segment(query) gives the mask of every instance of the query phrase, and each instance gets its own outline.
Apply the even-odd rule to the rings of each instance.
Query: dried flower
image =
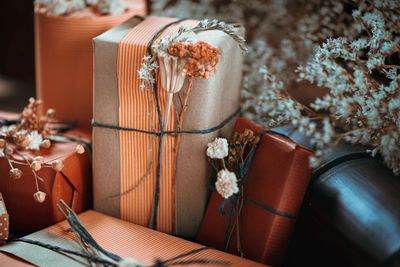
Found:
[[[185,79],[185,75],[183,71],[183,68],[185,64],[184,60],[174,56],[172,56],[164,52],[159,52],[158,56],[159,60],[160,69],[161,83],[163,89],[170,93],[174,94],[180,91],[183,85]]]
[[[55,110],[50,108],[51,109],[48,109],[46,113],[47,117],[51,118],[55,118],[56,114]]]
[[[43,141],[42,135],[37,132],[39,131],[36,130],[34,130],[28,134],[27,137],[29,141],[29,145],[26,148],[26,149],[31,150],[39,150],[41,145]]]
[[[208,147],[206,151],[206,153],[209,158],[216,159],[222,159],[228,156],[228,141],[224,138],[216,138],[215,140],[207,145]]]
[[[11,146],[6,146],[4,149],[4,154],[7,156],[11,156],[13,154],[14,150]]]
[[[20,179],[21,178],[23,173],[20,169],[16,168],[11,168],[9,172],[10,179],[11,177],[14,180]]]
[[[217,182],[216,180],[215,186],[217,191],[220,195],[226,199],[233,195],[234,194],[239,192],[239,189],[237,183],[237,179],[235,173],[229,171],[225,169],[223,169],[218,172]]]
[[[56,160],[52,162],[52,167],[55,171],[59,172],[63,169],[64,165],[61,161],[57,160]]]
[[[30,166],[31,169],[36,172],[37,170],[38,172],[41,168],[42,167],[40,162],[35,160],[33,161],[32,162]]]
[[[36,202],[41,203],[43,203],[45,201],[46,197],[46,193],[41,191],[37,191],[37,192],[33,194],[33,196]]]
[[[102,0],[99,5],[98,7],[98,11],[102,14],[108,14],[115,15],[124,13],[127,7],[125,1],[123,0]]]
[[[85,151],[85,149],[83,145],[79,144],[76,146],[76,153],[81,154],[83,154]]]
[[[40,145],[42,147],[46,149],[50,148],[51,146],[51,141],[48,139],[46,139],[42,141]]]

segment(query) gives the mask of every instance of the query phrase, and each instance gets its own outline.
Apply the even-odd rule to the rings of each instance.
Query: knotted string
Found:
[[[117,126],[99,123],[92,120],[92,126],[126,131],[132,131],[146,134],[150,134],[155,135],[159,137],[158,144],[157,164],[156,173],[156,181],[154,202],[153,211],[154,212],[153,221],[150,225],[153,229],[157,229],[157,219],[159,202],[160,188],[161,159],[161,153],[162,137],[167,134],[206,134],[214,132],[222,128],[230,122],[234,118],[240,113],[240,108],[218,125],[214,127],[208,129],[202,130],[191,130],[169,131],[164,130],[164,126],[162,122],[162,117],[158,95],[158,89],[157,84],[155,81],[152,85],[153,87],[156,104],[157,115],[160,129],[159,131],[149,131],[138,129]],[[166,25],[154,34],[149,43],[147,48],[150,59],[153,58],[152,47],[154,41],[164,30],[172,25],[182,22],[182,21],[187,20],[183,18],[176,21],[170,23]],[[138,187],[136,186],[122,194],[135,190]],[[156,82],[156,74],[154,71],[153,77]]]
[[[223,200],[219,207],[219,211],[223,217],[224,216],[228,215],[227,223],[225,231],[224,240],[224,250],[228,252],[229,240],[229,231],[231,227],[232,222],[232,218],[238,199],[242,199],[252,204],[260,207],[267,211],[280,216],[286,217],[292,219],[296,219],[297,216],[289,213],[278,211],[270,207],[248,198],[237,193],[232,195],[232,196],[228,198]],[[244,166],[240,161],[239,163],[237,172],[243,184],[246,177],[256,149],[252,149],[250,153],[246,162]],[[276,132],[270,130],[266,130],[257,135],[261,138],[264,134],[269,133],[277,134],[286,137],[286,136]],[[213,186],[209,185],[208,188],[217,193],[217,191]],[[229,209],[226,212],[224,209],[229,203],[230,205]]]
[[[81,223],[75,212],[62,200],[60,200],[61,205],[67,210],[66,214],[57,203],[57,206],[62,213],[66,218],[73,231],[77,234],[77,238],[81,239],[86,243],[79,243],[85,247],[91,246],[97,251],[108,257],[110,259],[107,259],[77,251],[75,251],[56,246],[39,241],[26,238],[17,238],[12,241],[19,241],[39,246],[58,252],[79,256],[87,259],[93,262],[107,264],[111,266],[118,266],[124,259],[121,257],[102,248],[89,233]],[[176,260],[210,249],[216,249],[212,247],[204,247],[192,250],[164,261],[159,261],[155,264],[150,266],[164,266],[178,264]],[[183,261],[182,263],[204,264],[208,264],[229,265],[229,262],[220,260],[202,258],[204,259],[195,259]]]

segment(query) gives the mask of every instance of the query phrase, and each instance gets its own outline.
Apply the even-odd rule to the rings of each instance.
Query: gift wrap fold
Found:
[[[142,264],[149,265],[157,264],[157,261],[165,261],[189,252],[195,250],[203,248],[204,246],[169,235],[102,214],[92,210],[79,214],[79,218],[82,224],[101,247],[110,252],[125,258],[133,258]],[[39,266],[58,266],[60,267],[87,266],[88,262],[84,259],[77,256],[66,255],[32,244],[25,243],[20,242],[12,242],[0,247],[0,261],[3,266],[27,266],[26,261]],[[66,220],[57,224],[40,231],[27,236],[26,238],[37,241],[75,251],[83,252],[80,246],[75,241],[74,234],[67,229],[71,228]],[[229,263],[229,266],[265,266],[265,265],[245,259],[213,249],[206,249],[199,252],[180,258],[181,262],[197,259],[208,259],[217,260]],[[196,264],[183,264],[178,266],[196,266]],[[222,265],[204,264],[200,266],[220,266]],[[18,260],[14,256],[24,259],[24,262]]]
[[[43,100],[45,110],[53,107],[57,112],[57,116],[60,120],[73,121],[78,121],[78,127],[90,128],[90,124],[92,117],[93,52],[91,40],[96,36],[136,15],[145,15],[147,11],[146,0],[126,0],[127,11],[118,15],[101,15],[96,10],[94,5],[68,15],[55,16],[35,11],[35,47],[36,69],[36,85],[38,98]]]
[[[42,203],[38,203],[34,200],[33,195],[36,191],[35,178],[29,166],[23,165],[16,165],[23,173],[22,177],[18,180],[14,180],[9,177],[10,166],[7,160],[3,158],[0,159],[0,190],[7,204],[7,209],[10,216],[10,230],[14,232],[23,233],[30,233],[54,224],[59,221],[63,220],[63,215],[57,210],[56,205],[60,199],[64,199],[77,213],[90,208],[92,199],[91,194],[91,161],[89,152],[87,151],[83,154],[74,153],[66,156],[65,155],[75,151],[77,143],[73,142],[60,143],[56,142],[52,142],[52,146],[48,149],[43,148],[39,151],[24,151],[24,154],[34,157],[39,155],[43,157],[45,162],[63,156],[57,160],[63,161],[64,166],[61,172],[57,172],[51,168],[42,168],[37,172],[39,176],[43,178],[43,182],[38,180],[40,190],[46,193],[46,200]],[[80,130],[72,130],[65,133],[68,137],[90,141],[91,134]],[[0,112],[0,117],[10,120],[18,119],[19,115],[14,113]],[[18,161],[23,159],[13,155]]]
[[[309,158],[313,152],[283,136],[272,132],[265,132],[265,128],[247,119],[241,118],[236,120],[234,132],[242,133],[246,129],[250,129],[256,134],[264,133],[261,137],[252,159],[243,188],[244,201],[239,221],[240,242],[244,257],[271,265],[281,265],[287,248],[289,244],[298,213],[300,209],[311,175],[311,169],[309,165]],[[228,215],[223,216],[218,209],[224,200],[217,192],[213,192],[210,199],[204,219],[196,239],[200,243],[224,250],[225,236],[228,224]],[[232,253],[238,253],[237,245],[236,232],[234,232],[228,246],[228,251]],[[229,209],[228,204],[223,211]],[[232,227],[233,222],[229,225]]]
[[[174,153],[175,135],[165,135],[165,152],[162,161],[158,162],[159,146],[160,136],[137,131],[152,131],[151,125],[160,132],[155,95],[140,87],[141,82],[137,72],[140,68],[144,56],[148,56],[148,48],[152,37],[155,45],[162,38],[177,30],[180,25],[185,24],[191,27],[197,25],[199,21],[187,20],[180,22],[172,18],[150,17],[145,18],[135,17],[94,39],[94,118],[93,127],[94,163],[94,209],[101,212],[141,225],[148,225],[155,196],[157,165],[161,165],[159,200],[156,229],[165,232],[187,237],[194,237],[201,222],[209,194],[206,186],[211,173],[204,152],[208,142],[212,141],[215,137],[229,135],[233,126],[233,120],[229,121],[238,109],[241,78],[242,55],[239,46],[231,37],[221,31],[214,30],[197,33],[198,39],[209,43],[221,51],[220,61],[217,66],[218,73],[207,79],[194,79],[183,123],[183,130],[204,130],[219,126],[223,128],[204,134],[183,134],[176,158]],[[164,130],[175,131],[175,113],[181,110],[179,96],[175,94],[169,124],[164,126]],[[158,100],[162,118],[167,96],[167,92],[158,85]],[[161,84],[158,72],[156,77],[157,85]],[[179,94],[183,94],[187,87],[186,83]],[[243,28],[237,27],[243,34]]]

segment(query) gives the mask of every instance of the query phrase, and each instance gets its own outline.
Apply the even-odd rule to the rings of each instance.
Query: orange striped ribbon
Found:
[[[147,49],[149,42],[154,35],[158,31],[165,25],[177,19],[170,18],[149,17],[135,27],[119,42],[118,61],[119,114],[119,126],[124,127],[149,131],[160,130],[159,127],[155,100],[151,101],[150,97],[155,97],[147,90],[140,88],[141,81],[137,72],[140,69],[143,57],[148,55]],[[154,198],[155,191],[158,141],[153,135],[136,132],[120,131],[121,185],[121,194],[133,188],[145,174],[148,170],[150,162],[154,162],[147,177],[138,188],[120,198],[120,215],[122,219],[141,225],[148,225]],[[166,135],[165,150],[161,164],[160,197],[157,218],[157,230],[164,232],[171,233],[173,229],[172,221],[174,216],[174,201],[172,197],[172,180],[175,174],[174,165],[175,160],[173,150],[175,143],[174,137]],[[159,36],[154,43],[175,31],[184,23],[190,26],[198,25],[198,21],[185,21],[167,28]],[[158,94],[162,118],[167,95],[165,89],[159,88]],[[175,113],[172,109],[168,125],[163,130],[174,130]],[[156,78],[157,84],[161,84],[158,72]],[[151,129],[152,124],[155,129]]]

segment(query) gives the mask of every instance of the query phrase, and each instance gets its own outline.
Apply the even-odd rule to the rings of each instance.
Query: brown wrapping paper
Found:
[[[219,31],[206,31],[198,34],[199,39],[219,48],[222,53],[219,64],[217,65],[218,73],[207,80],[194,79],[194,86],[189,98],[189,106],[184,116],[183,130],[207,129],[218,125],[237,110],[239,103],[239,92],[241,81],[242,56],[238,45],[227,35]],[[201,223],[209,193],[206,186],[209,181],[211,170],[206,160],[205,151],[208,143],[218,136],[229,136],[234,122],[232,121],[221,130],[202,135],[200,134],[182,135],[182,141],[179,147],[177,159],[176,184],[177,235],[194,238]],[[112,125],[118,125],[118,109],[119,105],[117,71],[118,45],[120,41],[132,28],[144,19],[139,17],[135,17],[97,37],[93,39],[94,49],[94,120],[100,123]],[[94,203],[94,209],[116,217],[120,217],[120,199],[109,199],[109,196],[121,193],[120,178],[120,131],[94,127],[93,131]],[[179,98],[174,97],[175,111],[180,112]]]
[[[37,97],[44,101],[44,109],[53,108],[57,110],[57,116],[60,120],[79,121],[78,126],[90,129],[90,124],[92,117],[92,108],[93,54],[91,41],[94,37],[136,15],[146,15],[146,0],[126,0],[129,9],[124,13],[117,15],[100,15],[92,6],[68,15],[56,16],[43,13],[35,12],[35,45]]]

